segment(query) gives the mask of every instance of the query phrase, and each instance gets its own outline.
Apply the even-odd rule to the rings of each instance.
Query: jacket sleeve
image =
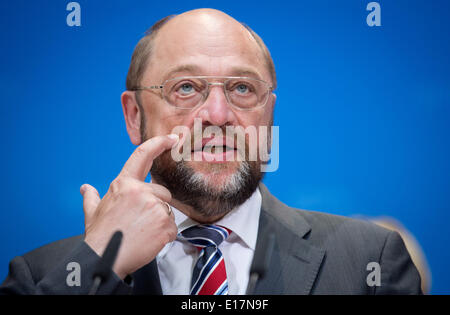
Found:
[[[26,255],[17,257],[12,260],[9,265],[9,273],[5,281],[0,287],[0,295],[59,295],[88,294],[93,283],[93,273],[96,265],[100,258],[83,240],[64,258],[52,267],[47,268],[43,265],[52,263],[45,261],[45,257],[39,257],[39,262],[29,260]],[[132,288],[123,281],[111,270],[107,281],[101,284],[97,293],[102,295],[111,294],[131,294]],[[79,266],[79,273],[75,275],[70,273],[75,270],[68,267],[70,263],[77,263]],[[77,281],[69,281],[73,279],[78,276]]]
[[[391,231],[386,240],[380,259],[380,265],[381,281],[380,286],[376,287],[375,294],[379,294],[383,295],[392,294],[410,295],[423,294],[421,288],[421,279],[419,273],[414,265],[402,239],[398,232]]]

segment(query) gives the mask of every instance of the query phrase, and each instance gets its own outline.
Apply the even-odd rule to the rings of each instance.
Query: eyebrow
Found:
[[[179,65],[181,66],[176,66],[176,67],[172,69],[163,76],[163,81],[167,80],[173,77],[176,73],[187,72],[191,73],[195,73],[200,71],[200,67],[199,67],[195,65]]]
[[[231,72],[233,76],[242,76],[255,78],[259,79],[263,79],[257,70],[249,67],[234,67]]]
[[[188,65],[183,65],[177,66],[167,72],[163,77],[163,81],[167,80],[174,77],[178,73],[186,72],[195,75],[203,75],[200,67],[196,65],[190,64],[186,64]],[[262,79],[261,75],[254,69],[250,67],[233,67],[228,75],[232,76],[236,76],[249,77],[260,79]]]

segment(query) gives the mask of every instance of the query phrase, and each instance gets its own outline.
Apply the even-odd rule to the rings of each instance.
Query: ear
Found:
[[[275,107],[276,99],[277,97],[275,93],[271,93],[265,109],[266,111],[266,115],[270,115],[269,122],[272,126],[273,125],[274,107]]]
[[[272,97],[271,106],[272,107],[271,110],[273,111],[275,106],[276,100],[277,97],[275,93],[272,93]]]
[[[136,100],[136,95],[134,91],[124,91],[121,96],[121,100],[127,131],[129,135],[131,142],[135,145],[140,145],[142,141],[140,131],[141,119],[141,115],[143,115],[140,110],[138,104]]]

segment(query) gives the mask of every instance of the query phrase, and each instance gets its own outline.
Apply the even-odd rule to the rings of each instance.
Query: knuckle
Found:
[[[121,184],[120,194],[124,196],[126,196],[130,198],[135,198],[142,194],[143,189],[141,185],[137,182],[131,179],[125,179],[127,180],[122,180],[122,186]]]
[[[119,177],[118,177],[112,181],[110,185],[109,190],[112,192],[110,193],[116,194],[120,191],[123,185],[123,178]]]
[[[144,208],[145,210],[157,208],[156,207],[162,206],[158,200],[154,196],[150,195],[146,197],[146,201],[144,203]]]
[[[129,196],[130,198],[134,198],[138,196],[141,192],[142,190],[137,185],[133,184],[130,183],[130,184],[123,188],[123,194]]]
[[[110,191],[115,198],[125,198],[130,199],[135,201],[144,196],[143,192],[145,191],[144,187],[140,183],[129,178],[118,177],[111,183],[110,187]],[[145,194],[146,197],[152,197],[152,194]]]
[[[161,198],[161,200],[168,202],[170,202],[172,199],[172,195],[169,190],[165,187],[161,185],[157,184],[153,184],[152,183],[148,184],[149,191],[153,194],[154,194]]]
[[[172,200],[172,196],[171,192],[167,189],[164,189],[164,193],[166,198],[166,201],[169,202]]]
[[[172,199],[172,195],[170,191],[165,187],[161,185],[160,188],[161,192],[169,199]]]
[[[145,156],[147,152],[146,152],[145,148],[141,145],[142,146],[138,146],[135,150],[134,154],[139,157],[144,156]]]

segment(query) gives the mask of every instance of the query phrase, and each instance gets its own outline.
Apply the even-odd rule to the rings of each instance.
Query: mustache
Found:
[[[182,160],[191,161],[192,153],[194,156],[194,161],[202,160],[202,153],[211,154],[222,154],[226,155],[226,162],[230,161],[234,159],[238,161],[254,161],[267,162],[270,158],[272,143],[272,132],[279,129],[273,126],[261,125],[257,126],[251,125],[244,127],[241,125],[220,125],[203,124],[201,119],[195,118],[193,126],[179,125],[174,127],[170,133],[178,135],[180,139],[176,145],[171,150],[171,154],[174,161],[178,161]]]
[[[183,132],[179,134],[180,138],[177,149],[180,154],[181,150],[190,152],[201,151],[204,149],[218,148],[227,150],[231,149],[235,150],[244,155],[248,154],[251,138],[242,126],[215,126],[212,125],[208,126],[203,126],[197,129],[194,127],[188,130],[186,128]],[[253,138],[257,138],[256,132]],[[258,142],[255,139],[255,144]]]

